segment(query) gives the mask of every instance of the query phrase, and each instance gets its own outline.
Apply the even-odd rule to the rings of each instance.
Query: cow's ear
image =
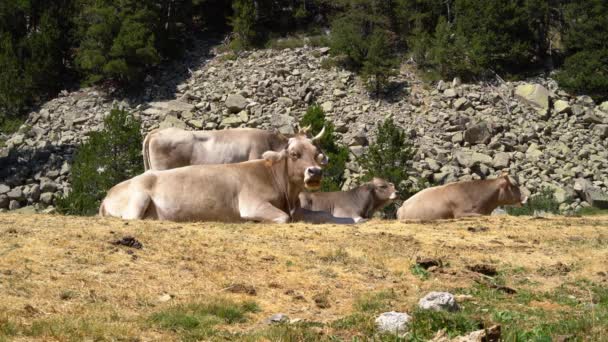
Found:
[[[286,150],[283,150],[279,152],[273,151],[267,151],[263,153],[262,158],[267,161],[274,163],[281,161],[286,155]]]

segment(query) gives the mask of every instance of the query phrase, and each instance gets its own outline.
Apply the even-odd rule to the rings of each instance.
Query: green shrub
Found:
[[[516,216],[529,216],[534,215],[535,212],[543,212],[555,214],[559,214],[559,205],[556,201],[554,197],[554,190],[547,188],[543,188],[540,192],[530,198],[526,204],[520,207],[507,207],[508,214]]]
[[[386,88],[389,83],[389,77],[396,74],[395,69],[398,65],[398,61],[392,56],[388,34],[382,30],[375,30],[370,37],[369,48],[361,71],[362,77],[367,84],[369,90],[379,96],[382,90]]]
[[[71,174],[71,192],[66,196],[58,200],[57,205],[60,213],[75,215],[95,215],[99,206],[108,189],[120,182],[133,177],[143,172],[143,166],[141,153],[142,139],[140,123],[127,112],[115,109],[110,114],[104,121],[105,126],[102,131],[90,133],[88,141],[79,147],[75,154]]]
[[[256,31],[255,27],[256,23],[256,8],[253,0],[236,0],[232,2],[232,6],[234,13],[230,20],[233,30],[237,37],[229,44],[231,48],[236,51],[247,49],[253,46],[257,39]]]
[[[413,193],[413,188],[407,184],[411,167],[409,163],[412,160],[416,150],[402,129],[395,125],[392,119],[387,119],[377,127],[377,137],[375,142],[371,144],[366,152],[358,161],[365,171],[363,179],[365,181],[370,180],[374,177],[380,177],[394,183],[400,198],[404,200],[410,197]],[[389,218],[394,218],[399,205],[398,201],[384,208],[384,215]]]
[[[320,143],[320,146],[329,159],[329,163],[324,169],[324,175],[321,187],[321,191],[339,191],[344,183],[344,175],[345,165],[348,159],[348,149],[344,146],[338,144],[333,123],[326,121],[323,109],[318,105],[313,105],[308,108],[306,114],[301,118],[300,125],[303,127],[310,125],[312,134],[316,135],[325,127],[325,134]]]

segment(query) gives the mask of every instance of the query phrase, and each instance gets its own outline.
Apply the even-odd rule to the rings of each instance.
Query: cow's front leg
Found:
[[[267,202],[260,203],[258,202],[250,202],[246,203],[241,203],[239,206],[240,215],[242,219],[252,221],[264,221],[278,223],[285,223],[289,222],[290,218],[288,214],[279,209],[275,207],[271,204]]]

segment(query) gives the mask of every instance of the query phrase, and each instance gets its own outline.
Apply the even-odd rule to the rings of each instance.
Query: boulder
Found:
[[[321,104],[321,109],[322,107],[323,111],[327,113],[332,111],[333,109],[333,102],[331,101],[326,101]]]
[[[472,107],[471,103],[465,98],[458,98],[458,99],[454,101],[453,106],[455,110],[465,110]]]
[[[446,89],[443,94],[444,97],[449,98],[454,98],[458,96],[455,90],[456,89],[449,88],[451,89]]]
[[[550,95],[548,90],[544,86],[537,84],[522,84],[516,88],[515,93],[515,97],[528,104],[535,108],[539,114],[544,115],[547,113],[550,105],[549,100]]]
[[[559,114],[564,113],[568,113],[568,114],[572,113],[572,109],[569,104],[568,101],[560,100],[558,100],[554,102],[554,108],[555,112]]]
[[[598,124],[594,126],[593,131],[593,135],[599,137],[600,139],[604,139],[608,138],[608,124]]]
[[[295,132],[294,127],[296,123],[295,119],[289,115],[283,114],[273,114],[271,121],[273,125],[280,133],[285,134],[294,134]]]
[[[247,107],[248,101],[242,95],[238,94],[232,94],[227,97],[225,101],[225,104],[228,109],[231,113],[237,113],[241,111]]]
[[[237,127],[242,123],[241,119],[237,116],[236,115],[232,115],[230,116],[225,118],[221,120],[220,126],[226,128],[233,127]]]
[[[55,192],[57,189],[57,184],[52,181],[48,179],[43,179],[40,184],[40,191],[43,192]]]
[[[394,335],[402,336],[408,331],[410,322],[412,319],[412,317],[406,313],[392,311],[390,312],[386,312],[381,314],[376,318],[375,322],[378,332],[383,333],[396,334]]]
[[[277,104],[278,102],[281,106],[288,107],[292,107],[294,103],[295,102],[291,99],[287,97],[279,97],[277,100]]]
[[[172,127],[182,129],[186,129],[186,124],[175,116],[168,115],[165,118],[160,124],[159,127],[161,129],[168,128]]]
[[[443,311],[457,311],[459,308],[454,297],[451,293],[445,292],[431,292],[419,300],[418,307],[426,310]]]
[[[7,197],[11,200],[19,201],[20,202],[25,200],[25,196],[21,188],[13,188],[13,189],[6,193]]]
[[[40,202],[41,202],[46,205],[51,205],[53,201],[54,195],[54,193],[50,192],[45,192],[40,195]]]
[[[453,153],[453,154],[457,162],[462,166],[469,168],[481,164],[492,165],[492,158],[489,156],[478,152],[468,151],[457,151]]]
[[[604,209],[608,209],[608,193],[604,192],[600,188],[592,187],[585,190],[584,198],[588,203],[597,208]]]
[[[9,207],[10,201],[10,200],[7,195],[3,194],[0,194],[0,209],[5,209]]]
[[[10,191],[10,187],[9,186],[4,184],[0,184],[0,194],[5,194],[9,192]]]
[[[481,122],[468,128],[464,133],[464,141],[465,141],[472,145],[479,144],[487,144],[490,140],[492,136],[492,133],[486,122]]]
[[[498,152],[500,153],[496,153],[492,161],[492,166],[496,169],[504,169],[509,167],[510,161],[510,157],[509,153],[503,152]]]
[[[604,112],[604,113],[608,113],[608,101],[606,101],[602,103],[598,106],[598,109]]]
[[[8,209],[11,210],[16,210],[20,208],[21,206],[19,202],[20,201],[14,200],[10,200],[9,206]]]

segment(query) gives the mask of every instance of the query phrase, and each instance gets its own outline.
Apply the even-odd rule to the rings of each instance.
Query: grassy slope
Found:
[[[131,338],[140,337],[146,340],[234,339],[238,339],[311,340],[334,337],[349,340],[354,336],[369,337],[373,335],[373,317],[379,312],[391,310],[412,312],[416,318],[410,338],[426,339],[445,326],[454,335],[499,322],[508,341],[571,334],[580,339],[608,340],[608,217],[543,219],[498,217],[421,224],[377,221],[355,226],[289,224],[285,225],[145,222],[125,222],[109,219],[34,215],[0,214],[0,340],[66,340]],[[455,314],[431,314],[414,311],[417,300],[432,290],[444,290],[471,297],[461,303],[463,310]],[[300,324],[270,328],[262,320],[278,311],[303,320]],[[445,266],[433,272],[412,267],[417,256],[440,258]],[[468,270],[467,266],[480,263],[496,266],[499,275],[487,277]],[[125,235],[135,236],[145,246],[141,250],[110,244]],[[517,290],[515,295],[493,289],[492,285],[506,285]]]

